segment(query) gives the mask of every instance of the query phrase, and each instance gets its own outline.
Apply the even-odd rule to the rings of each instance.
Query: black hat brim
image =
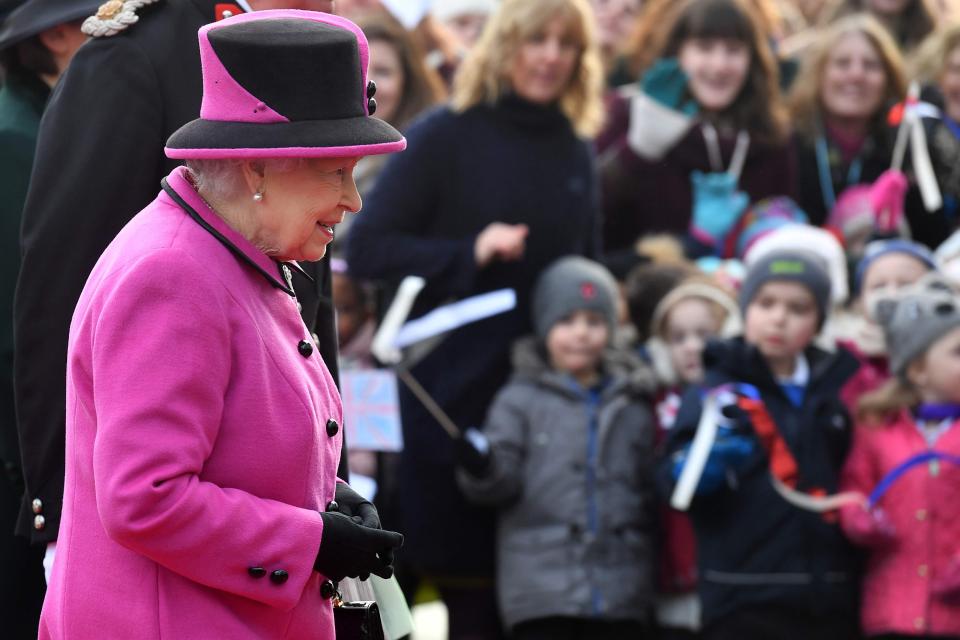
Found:
[[[384,121],[376,118],[362,116],[353,118],[272,123],[256,123],[217,121],[199,119],[191,121],[172,134],[166,144],[165,152],[168,157],[178,159],[263,158],[284,157],[344,157],[374,155],[397,152],[406,148],[406,141],[400,132]]]
[[[30,0],[13,9],[6,17],[0,30],[0,51],[8,48],[55,26],[88,17],[95,14],[103,0],[92,2],[49,2],[49,0]]]

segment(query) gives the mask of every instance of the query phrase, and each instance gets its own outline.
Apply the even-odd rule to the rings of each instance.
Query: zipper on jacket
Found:
[[[599,519],[596,490],[598,455],[599,409],[601,398],[601,391],[597,388],[585,390],[584,395],[586,402],[588,418],[586,476],[587,490],[587,522],[592,542],[596,541],[599,528]],[[602,601],[602,595],[594,580],[591,578],[591,602],[593,615],[601,615],[603,606]]]

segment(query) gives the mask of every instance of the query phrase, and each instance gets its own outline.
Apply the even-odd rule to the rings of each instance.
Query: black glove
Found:
[[[455,454],[458,464],[471,475],[478,478],[483,477],[489,469],[491,457],[489,445],[485,436],[479,431],[475,429],[469,429],[454,441]]]
[[[403,544],[403,536],[396,532],[382,530],[361,525],[342,513],[336,512],[321,513],[324,525],[322,538],[314,566],[316,570],[331,580],[338,581],[348,576],[366,579],[372,573],[385,579],[393,576],[393,550]]]
[[[327,509],[331,511],[339,511],[363,526],[380,529],[381,525],[377,510],[373,504],[354,490],[346,483],[338,482],[335,491],[335,506]]]

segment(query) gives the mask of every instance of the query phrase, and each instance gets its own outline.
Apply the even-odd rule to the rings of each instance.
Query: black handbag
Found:
[[[385,640],[378,606],[374,601],[345,602],[337,598],[334,602],[334,616],[336,640]]]

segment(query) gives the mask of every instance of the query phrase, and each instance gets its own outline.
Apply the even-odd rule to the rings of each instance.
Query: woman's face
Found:
[[[376,83],[376,96],[377,108],[375,116],[393,124],[393,119],[397,112],[403,92],[405,83],[405,77],[403,68],[399,55],[393,45],[383,40],[371,40],[369,44],[370,56],[370,64],[368,78]]]
[[[944,98],[946,114],[953,120],[960,122],[960,45],[948,53],[944,62],[944,69],[940,79],[939,85]]]
[[[262,200],[254,204],[256,218],[253,242],[280,260],[318,261],[325,256],[327,246],[334,238],[336,224],[342,222],[345,212],[359,212],[362,203],[353,178],[353,170],[359,157],[310,159],[293,171],[274,171],[267,165],[259,186],[263,194]]]
[[[866,7],[869,11],[881,17],[894,17],[899,15],[910,5],[912,0],[867,0]]]
[[[887,78],[882,60],[878,52],[866,36],[860,33],[850,33],[840,39],[829,53],[822,76],[820,89],[822,106],[826,115],[831,118],[844,120],[865,121],[873,117],[882,106],[887,86]]]
[[[751,58],[747,44],[739,40],[731,38],[712,38],[689,38],[681,45],[678,55],[680,65],[688,77],[688,87],[691,94],[702,109],[709,112],[720,112],[731,106],[743,89],[750,68]]]
[[[563,94],[571,82],[580,51],[580,47],[570,33],[568,20],[559,16],[547,22],[543,29],[521,44],[509,73],[509,81],[514,92],[524,99],[535,104],[546,105],[556,102]]]
[[[626,41],[643,4],[641,0],[591,0],[591,4],[598,28],[598,35],[601,47],[605,50],[614,50]]]
[[[488,18],[487,14],[481,13],[463,13],[452,17],[443,24],[456,36],[462,46],[468,49],[475,45],[481,34]]]

